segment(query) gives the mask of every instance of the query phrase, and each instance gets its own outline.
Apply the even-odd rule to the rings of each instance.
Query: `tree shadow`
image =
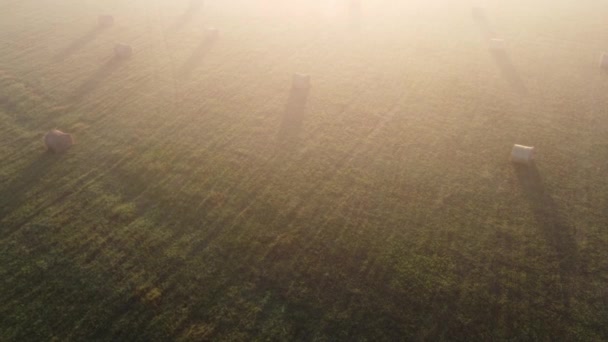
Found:
[[[19,172],[20,176],[10,183],[5,186],[0,187],[0,223],[15,210],[24,204],[27,199],[26,193],[36,185],[39,179],[49,172],[60,159],[59,156],[47,151],[41,154],[28,165]]]
[[[194,70],[199,66],[206,55],[212,48],[215,44],[217,37],[211,35],[207,35],[199,45],[197,46],[188,59],[181,67],[178,72],[178,76],[182,78],[189,78]]]
[[[82,36],[63,49],[53,57],[53,61],[58,62],[65,60],[66,58],[75,53],[83,48],[89,43],[99,36],[102,32],[106,31],[110,26],[98,25],[90,30]]]
[[[107,61],[92,75],[81,84],[77,89],[73,95],[69,98],[70,102],[78,102],[88,94],[92,92],[97,88],[113,73],[120,68],[120,66],[124,64],[125,58],[114,56]]]
[[[502,50],[491,50],[492,56],[502,75],[508,82],[513,89],[521,94],[527,94],[527,89],[524,82],[519,73],[515,67],[510,56],[506,51]]]
[[[565,280],[577,272],[578,262],[578,250],[575,238],[575,229],[565,221],[561,214],[558,206],[545,189],[542,178],[535,164],[529,166],[523,165],[515,165],[514,168],[520,185],[528,201],[541,232],[547,241],[550,247],[554,249],[559,260],[560,276]]]
[[[280,142],[286,142],[295,139],[301,130],[306,111],[306,108],[310,89],[300,89],[292,88],[289,96],[278,133],[278,138]]]

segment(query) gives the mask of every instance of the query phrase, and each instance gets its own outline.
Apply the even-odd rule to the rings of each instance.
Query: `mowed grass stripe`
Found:
[[[363,7],[382,15],[358,34],[347,32],[345,22],[321,23],[310,13],[292,20],[276,15],[262,28],[263,20],[230,4],[214,3],[172,33],[173,18],[183,14],[186,3],[172,7],[158,0],[162,14],[145,2],[102,4],[120,18],[128,18],[72,56],[70,62],[54,65],[30,51],[27,57],[48,66],[30,70],[22,84],[38,78],[52,99],[66,99],[111,56],[113,34],[136,45],[136,54],[78,102],[55,114],[53,124],[79,128],[79,145],[58,159],[41,183],[24,193],[21,212],[33,213],[59,193],[44,193],[43,185],[77,191],[29,220],[2,242],[3,257],[15,261],[0,270],[11,275],[17,295],[4,312],[17,312],[5,337],[19,339],[50,336],[60,326],[60,339],[206,339],[246,340],[255,337],[354,339],[357,335],[382,340],[454,337],[516,338],[524,328],[533,336],[583,336],[590,340],[602,336],[602,311],[593,305],[601,298],[602,250],[605,198],[602,177],[605,120],[601,120],[602,78],[596,75],[570,82],[579,89],[569,92],[564,80],[582,64],[585,52],[543,63],[544,51],[513,25],[513,16],[502,14],[498,27],[506,38],[516,43],[510,58],[530,92],[525,96],[512,89],[473,26],[465,27],[471,12],[454,3],[372,4]],[[313,85],[299,138],[282,145],[277,134],[289,95],[290,75],[297,70],[312,74]],[[515,141],[539,147],[538,183],[527,189],[521,174],[508,163],[509,148]],[[220,38],[186,79],[174,75],[193,56],[208,24],[220,27]],[[13,122],[14,148],[45,130],[46,119],[34,115],[37,126]],[[35,145],[3,170],[8,179],[16,179],[40,151]],[[28,285],[42,278],[48,280],[31,294]],[[533,20],[518,13],[517,5],[509,5],[519,20]],[[542,6],[527,6],[528,12],[542,13]],[[58,290],[65,281],[76,286]],[[450,35],[466,35],[462,42]],[[495,4],[495,14],[506,6]],[[41,193],[40,201],[28,198]]]

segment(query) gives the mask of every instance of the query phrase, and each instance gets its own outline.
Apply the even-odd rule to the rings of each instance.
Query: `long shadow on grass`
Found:
[[[22,206],[25,202],[29,200],[26,195],[28,192],[38,184],[38,180],[48,173],[58,161],[60,157],[49,152],[45,152],[35,159],[27,166],[23,169],[19,171],[20,176],[12,182],[0,188],[0,222],[2,222],[15,210]]]
[[[193,19],[203,6],[203,0],[191,0],[187,9],[168,27],[167,32],[176,32],[192,21]]]
[[[492,50],[491,53],[495,62],[497,65],[502,75],[508,82],[514,90],[521,94],[528,93],[524,82],[519,73],[515,67],[509,55],[506,51],[502,50]]]
[[[521,165],[514,166],[519,182],[541,231],[548,243],[555,251],[559,259],[560,275],[566,282],[570,276],[575,275],[578,265],[578,251],[575,239],[575,229],[564,220],[557,205],[546,190],[541,176],[535,164],[533,164],[529,166]],[[571,293],[566,293],[566,300],[570,297]]]
[[[108,28],[108,26],[98,25],[90,30],[82,36],[63,49],[58,54],[53,57],[53,61],[57,62],[62,61],[71,55],[75,53],[85,47],[89,43],[99,36],[103,32]]]
[[[513,89],[522,94],[526,94],[527,90],[523,81],[519,73],[515,67],[509,54],[503,50],[491,50],[490,52],[502,75],[509,83]],[[472,17],[484,39],[488,41],[493,38],[496,38],[496,33],[490,23],[484,10],[480,8],[474,8],[472,12]]]
[[[278,134],[278,138],[280,142],[285,143],[283,142],[293,141],[297,136],[301,130],[306,111],[307,102],[310,90],[308,89],[298,89],[292,88],[289,96],[284,114],[281,123]]]
[[[191,74],[202,62],[204,58],[214,45],[217,39],[216,37],[210,35],[206,35],[202,41],[195,49],[191,55],[178,71],[178,76],[182,78],[189,78]]]
[[[109,76],[120,68],[124,63],[126,59],[114,56],[107,61],[92,75],[87,79],[77,88],[75,92],[70,98],[70,102],[78,102],[87,95],[92,92],[100,86]]]

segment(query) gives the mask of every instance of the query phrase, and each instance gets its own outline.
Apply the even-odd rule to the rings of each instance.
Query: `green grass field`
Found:
[[[362,1],[359,14],[344,1],[208,0],[202,9],[190,8],[187,0],[0,0],[0,341],[255,341],[374,341],[427,340],[600,341],[608,338],[608,73],[597,67],[600,54],[608,49],[607,2],[590,0],[474,1],[462,0]],[[45,153],[41,136],[52,127],[74,134],[77,144],[64,155]],[[537,165],[519,168],[508,161],[514,143],[537,147]],[[289,92],[294,71],[311,74],[312,87],[307,95]],[[133,45],[134,55],[126,60],[113,58],[113,47],[118,41]],[[489,52],[488,38],[505,38],[506,54]],[[111,13],[117,22],[109,28],[97,27],[98,15]],[[479,4],[485,8],[485,17],[474,19],[470,9]],[[219,39],[209,40],[205,28],[218,27]]]

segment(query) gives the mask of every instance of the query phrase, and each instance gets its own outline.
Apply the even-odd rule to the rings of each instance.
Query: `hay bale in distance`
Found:
[[[213,40],[218,38],[219,36],[219,30],[216,28],[212,27],[208,27],[206,30],[206,35],[207,39],[211,39]]]
[[[115,56],[119,58],[128,58],[132,55],[133,51],[132,47],[129,44],[117,43],[114,48]]]
[[[473,19],[477,20],[481,20],[485,19],[485,10],[481,7],[473,7],[471,11]]]
[[[198,10],[204,7],[205,2],[203,1],[205,0],[190,0],[190,5],[189,3],[190,10]]]
[[[53,129],[45,134],[43,139],[44,143],[48,150],[54,153],[62,153],[68,150],[74,143],[74,141],[71,135],[60,131],[56,129]]]
[[[504,51],[506,48],[506,44],[504,39],[492,38],[494,39],[490,39],[489,44],[491,50],[496,51]]]
[[[111,15],[100,15],[98,19],[98,23],[100,27],[109,27],[113,25],[114,23],[114,17]]]
[[[512,149],[511,156],[511,162],[519,164],[529,165],[534,162],[535,152],[535,148],[527,146],[519,145],[515,144]]]
[[[293,75],[292,82],[292,89],[299,90],[306,90],[310,88],[311,86],[311,80],[310,75],[300,73],[296,73]]]
[[[600,55],[599,67],[603,69],[608,70],[608,53],[602,53],[601,57]]]

